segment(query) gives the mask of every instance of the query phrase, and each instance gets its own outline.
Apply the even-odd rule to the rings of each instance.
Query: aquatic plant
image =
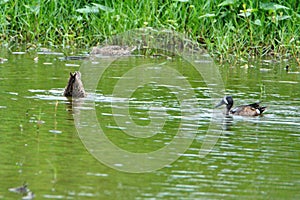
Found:
[[[184,0],[171,0],[165,1],[153,0],[133,1],[104,0],[97,3],[89,3],[85,1],[73,0],[54,1],[24,0],[16,1],[0,0],[0,43],[10,47],[26,43],[27,48],[41,45],[46,46],[61,47],[89,48],[101,42],[111,36],[131,29],[145,27],[164,28],[186,33],[192,38],[196,40],[214,56],[218,61],[235,61],[242,58],[261,57],[269,55],[288,58],[293,57],[299,62],[300,43],[299,36],[300,27],[299,20],[300,7],[297,0],[277,0],[272,2],[264,3],[258,1],[246,0],[241,1],[233,0],[200,1]]]

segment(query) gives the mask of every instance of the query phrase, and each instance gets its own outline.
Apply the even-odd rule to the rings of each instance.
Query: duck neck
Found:
[[[227,105],[226,106],[226,115],[229,115],[229,113],[233,105],[234,104],[229,104]]]

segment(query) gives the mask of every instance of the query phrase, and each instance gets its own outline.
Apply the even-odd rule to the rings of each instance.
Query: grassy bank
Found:
[[[236,0],[193,1],[189,0],[142,0],[137,2],[129,0],[120,1],[116,0],[89,1],[71,0],[47,0],[43,1],[37,0],[22,0],[16,1],[0,0],[0,42],[9,46],[24,44],[31,45],[56,46],[54,45],[71,46],[77,48],[87,48],[95,45],[112,35],[136,28],[147,27],[167,28],[186,33],[192,38],[196,40],[214,56],[219,62],[252,57],[274,56],[298,59],[300,50],[300,8],[298,0],[278,0],[271,3],[260,3],[256,1],[244,0],[240,1]]]

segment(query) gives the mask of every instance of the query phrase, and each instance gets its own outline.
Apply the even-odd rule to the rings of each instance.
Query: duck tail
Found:
[[[267,107],[265,106],[261,106],[263,107],[258,107],[258,108],[261,114],[262,113],[263,113]]]

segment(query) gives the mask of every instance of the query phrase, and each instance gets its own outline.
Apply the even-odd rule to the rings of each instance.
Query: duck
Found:
[[[70,76],[66,88],[65,86],[64,95],[66,97],[81,98],[86,97],[85,88],[84,90],[83,84],[81,80],[81,73],[78,71],[73,72],[75,73],[70,72]]]
[[[230,96],[226,96],[220,101],[221,102],[214,107],[216,108],[222,105],[226,105],[226,115],[233,114],[231,115],[248,116],[257,116],[262,115],[262,114],[265,110],[268,107],[263,106],[259,106],[260,102],[254,103],[251,104],[238,106],[233,109],[231,109],[234,103],[233,98]]]

